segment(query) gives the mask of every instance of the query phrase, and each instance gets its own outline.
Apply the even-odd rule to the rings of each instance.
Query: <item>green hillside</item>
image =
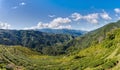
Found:
[[[103,27],[89,33],[83,36],[77,38],[73,40],[70,40],[73,38],[70,36],[65,37],[65,35],[62,36],[62,35],[58,38],[56,34],[55,36],[50,34],[50,35],[45,33],[45,34],[40,32],[36,33],[36,31],[7,31],[1,30],[0,35],[1,39],[0,42],[7,45],[0,45],[0,70],[119,70],[120,68],[120,26],[120,21],[106,25]],[[46,44],[42,44],[45,48],[41,51],[45,53],[39,53],[34,49],[36,48],[28,46],[28,45],[33,44],[38,45],[33,42],[39,42],[39,39],[46,40],[47,40],[54,43],[54,45],[52,46],[48,46],[47,48]],[[55,52],[64,52],[67,51],[68,53],[62,55],[50,56],[50,54],[58,54]],[[22,46],[9,46],[12,45],[21,45],[20,42],[27,44]],[[52,38],[57,38],[59,39],[54,39],[57,40],[59,41],[57,42],[51,41]],[[67,37],[68,40],[66,40]],[[22,47],[24,46],[28,47]],[[60,43],[62,44],[57,44]],[[23,33],[23,37],[22,35]]]
[[[85,48],[89,47],[91,44],[96,43],[101,43],[102,41],[102,39],[103,41],[106,36],[106,33],[114,29],[120,28],[120,21],[118,21],[116,22],[110,23],[104,26],[93,31],[89,32],[86,34],[82,36],[75,38],[77,39],[72,40],[65,45],[64,47],[66,47],[67,54],[68,53],[72,53],[70,52],[78,51]]]
[[[57,34],[51,34],[38,31],[30,30],[4,30],[0,29],[0,44],[7,45],[19,45],[31,48],[43,54],[54,55],[60,54],[65,52],[61,51],[58,50],[60,49],[55,47],[61,45],[64,43],[68,41],[73,39],[74,37],[69,35]]]
[[[31,51],[31,50],[24,47],[18,46],[10,46],[0,45],[0,70],[21,70],[28,69],[33,66],[33,62],[32,64],[31,59],[29,59],[29,56],[36,55],[38,55],[38,53],[36,52]]]
[[[105,39],[106,35],[106,33],[114,29],[119,28],[120,28],[120,21],[116,22],[114,22],[106,25],[96,30],[89,32],[84,35],[81,36],[74,39],[74,37],[69,35],[57,34],[51,34],[38,31],[30,30],[0,30],[0,44],[7,45],[19,45],[27,47],[39,52],[43,54],[49,55],[53,55],[68,54],[73,54],[79,52],[79,50],[86,48],[90,46],[94,43],[100,43]]]
[[[78,53],[70,55],[52,56],[43,55],[31,50],[24,47],[16,46],[7,46],[1,45],[0,48],[0,68],[4,70],[6,69],[7,70],[9,69],[14,70],[12,69],[21,70],[119,70],[120,68],[120,29],[115,29],[111,31],[106,33],[106,38],[105,36],[104,40],[99,43],[92,43],[91,46],[78,52]]]

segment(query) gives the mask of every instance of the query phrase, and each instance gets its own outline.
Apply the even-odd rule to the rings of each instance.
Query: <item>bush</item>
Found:
[[[86,56],[74,56],[74,59],[79,59],[84,57]]]
[[[96,67],[100,65],[104,64],[104,60],[103,59],[99,59],[97,60],[96,60],[89,65],[92,67]]]
[[[105,69],[109,69],[115,66],[118,62],[117,60],[111,59],[109,60],[101,66]]]

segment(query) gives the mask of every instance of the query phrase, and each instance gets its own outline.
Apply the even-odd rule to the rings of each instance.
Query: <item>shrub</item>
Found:
[[[114,59],[111,59],[109,60],[101,66],[105,69],[109,69],[115,66],[118,62],[118,61]]]

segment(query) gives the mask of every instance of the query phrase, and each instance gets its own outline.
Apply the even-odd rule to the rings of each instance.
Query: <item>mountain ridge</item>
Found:
[[[87,48],[82,50],[77,53],[69,55],[53,56],[43,55],[29,49],[25,47],[17,46],[13,46],[9,47],[9,46],[0,45],[0,53],[1,51],[0,60],[2,61],[2,65],[0,65],[1,69],[15,69],[30,70],[63,70],[69,70],[67,69],[74,70],[109,70],[107,69],[115,70],[119,70],[120,64],[119,66],[120,60],[120,28],[116,29],[114,29],[111,31],[106,33],[106,37],[105,38],[102,42],[98,43],[93,43],[92,45]],[[4,55],[4,59],[3,57]]]
[[[55,34],[47,33],[39,31],[31,30],[7,30],[3,31],[5,30],[0,30],[1,37],[0,38],[0,44],[9,45],[20,45],[35,49],[36,50],[40,52],[45,54],[49,54],[50,52],[50,56],[52,54],[56,55],[57,54],[63,54],[67,53],[68,54],[73,52],[77,50],[79,51],[80,50],[88,47],[93,43],[100,43],[105,37],[107,32],[108,32],[113,29],[120,28],[120,21],[115,22],[111,23],[110,23],[104,26],[93,31],[87,33],[78,37],[77,36],[74,40],[74,37],[69,35],[63,34],[65,35],[59,34]],[[56,42],[52,39],[54,38],[56,41]],[[33,40],[35,41],[32,41]],[[50,46],[52,47],[49,47]]]
[[[47,51],[45,50],[46,48],[54,46],[54,47],[57,46],[58,46],[64,43],[65,42],[66,42],[74,38],[73,36],[60,34],[50,34],[38,31],[30,30],[5,30],[1,29],[0,32],[0,44],[7,45],[19,45],[31,48],[35,50],[40,52],[41,53],[46,53]],[[58,53],[60,53],[59,51]],[[55,48],[54,49],[55,51]]]
[[[104,41],[105,36],[106,38],[106,33],[112,30],[113,29],[120,28],[120,21],[116,21],[118,22],[113,22],[103,26],[103,27],[97,29],[87,33],[84,35],[76,38],[72,40],[65,45],[65,47],[67,47],[66,51],[67,49],[68,51],[66,52],[70,52],[75,51],[71,49],[77,49],[78,50],[83,49],[88,47],[93,43],[97,43],[95,42],[100,43],[103,39]]]
[[[79,30],[67,29],[55,29],[45,28],[43,29],[37,29],[37,31],[46,32],[47,33],[60,34],[66,34],[71,35],[77,37],[81,35],[85,35],[83,34],[87,33],[87,31]]]

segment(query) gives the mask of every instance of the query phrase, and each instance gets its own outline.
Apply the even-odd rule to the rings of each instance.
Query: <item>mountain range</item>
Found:
[[[77,37],[71,36],[73,35],[59,34],[55,34],[47,33],[39,31],[29,30],[0,30],[0,55],[0,69],[3,70],[119,70],[120,68],[120,25],[120,21],[116,21],[118,22],[113,22],[106,25],[93,31],[89,32]],[[17,46],[20,45],[22,46]]]
[[[36,31],[39,31],[48,33],[59,34],[65,34],[77,37],[78,36],[82,35],[86,33],[87,33],[87,31],[79,30],[66,29],[40,29]]]
[[[47,51],[45,50],[49,49],[47,48],[52,49],[48,47],[52,47],[53,47],[53,51],[55,51],[56,47],[54,46],[58,46],[62,44],[67,42],[68,41],[73,39],[75,37],[70,35],[56,34],[51,34],[38,31],[30,30],[2,30],[1,28],[0,33],[0,44],[7,45],[19,45],[24,46],[29,48],[33,48],[32,49],[44,54],[45,53],[47,53]],[[51,53],[49,51],[49,54],[53,53],[55,52],[51,52]],[[57,52],[57,50],[55,54],[59,54]],[[58,52],[61,53],[63,52]]]

